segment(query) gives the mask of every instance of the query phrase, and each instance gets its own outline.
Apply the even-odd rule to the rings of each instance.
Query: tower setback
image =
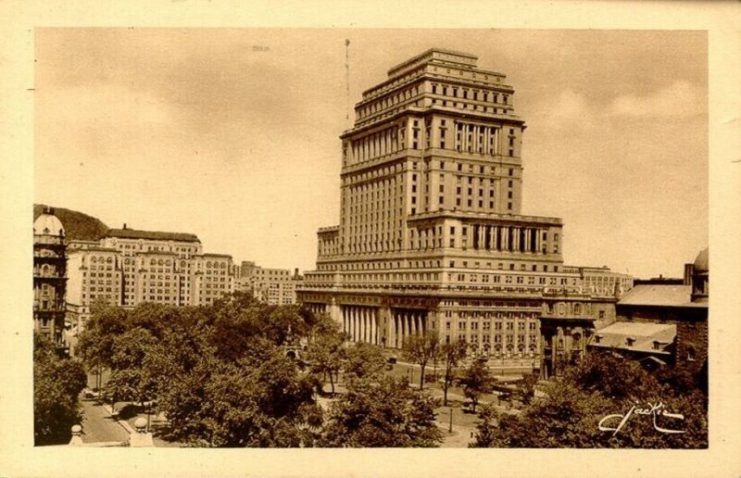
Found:
[[[383,347],[400,348],[408,335],[434,330],[443,342],[466,341],[471,353],[489,356],[492,366],[504,372],[526,372],[540,367],[544,346],[539,332],[541,315],[572,316],[569,327],[556,333],[579,337],[574,349],[581,350],[596,317],[614,317],[614,296],[600,299],[585,288],[578,268],[563,268],[561,218],[522,215],[522,140],[526,122],[514,113],[514,91],[503,74],[478,68],[475,55],[433,48],[390,69],[387,80],[365,91],[355,107],[356,118],[353,128],[342,133],[341,204],[339,225],[319,229],[317,270],[307,273],[298,299],[317,312],[325,312],[338,321],[353,340],[373,343]]]

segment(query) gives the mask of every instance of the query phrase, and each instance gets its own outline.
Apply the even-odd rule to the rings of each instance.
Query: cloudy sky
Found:
[[[96,216],[109,226],[196,233],[208,252],[231,253],[237,261],[254,260],[265,267],[314,268],[317,227],[339,223],[340,133],[349,126],[347,106],[359,101],[362,91],[383,80],[389,67],[434,46],[477,54],[480,67],[505,73],[515,88],[515,111],[527,121],[523,157],[525,167],[524,214],[563,217],[565,261],[575,265],[603,265],[641,277],[682,274],[682,265],[708,244],[707,38],[704,32],[477,30],[198,29],[36,29],[35,140],[35,202],[74,209]],[[350,40],[349,100],[346,91],[345,38]]]

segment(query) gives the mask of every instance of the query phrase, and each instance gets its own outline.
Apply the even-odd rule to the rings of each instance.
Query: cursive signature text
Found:
[[[654,403],[649,402],[645,408],[641,408],[636,404],[625,414],[613,414],[607,415],[600,420],[597,427],[601,431],[612,431],[614,437],[621,430],[632,417],[642,415],[651,417],[655,429],[661,433],[674,434],[683,433],[686,431],[661,427],[657,422],[657,417],[664,417],[679,420],[684,420],[684,415],[667,411],[665,406],[662,402]]]

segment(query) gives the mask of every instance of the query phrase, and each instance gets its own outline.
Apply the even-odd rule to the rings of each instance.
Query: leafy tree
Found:
[[[249,369],[244,373],[245,368],[236,364],[221,364],[210,377],[205,386],[204,407],[201,414],[204,427],[202,439],[207,440],[211,446],[228,447],[259,446],[264,447],[294,447],[313,444],[313,440],[307,440],[307,428],[321,421],[321,411],[312,400],[313,386],[308,377],[298,375],[294,362],[280,354],[276,354],[258,368]]]
[[[493,381],[485,360],[474,360],[466,370],[460,380],[462,386],[464,391],[464,395],[471,401],[472,411],[475,412],[480,397],[490,386]]]
[[[448,392],[450,387],[455,379],[456,369],[461,361],[465,358],[467,347],[464,341],[455,341],[450,343],[442,344],[440,354],[444,364],[443,391],[444,392],[443,405],[447,407],[448,401]]]
[[[137,327],[115,337],[113,345],[113,353],[111,359],[111,376],[106,388],[113,402],[117,400],[132,400],[142,403],[147,400],[152,400],[156,387],[156,380],[164,378],[155,376],[149,366],[149,354],[156,341],[153,335],[146,329]]]
[[[435,360],[438,356],[440,348],[439,338],[434,331],[429,331],[423,334],[419,334],[408,336],[404,341],[402,345],[402,351],[407,360],[420,365],[420,391],[424,386],[425,368],[429,362]]]
[[[486,426],[478,430],[476,441],[470,446],[521,447],[542,447],[681,448],[707,448],[707,413],[703,394],[699,390],[677,393],[641,368],[637,363],[609,354],[591,353],[581,363],[566,370],[563,377],[548,384],[545,390],[546,398],[531,403],[518,415],[501,415],[497,429]],[[619,415],[603,425],[615,429],[626,414],[628,418],[619,431],[603,431],[598,428],[605,415]],[[682,414],[682,419],[668,417],[661,414],[661,410]],[[636,408],[648,411],[652,405],[658,407],[655,413],[636,413]],[[684,432],[673,434],[659,431],[655,426]],[[482,423],[491,418],[487,416],[481,416]]]
[[[79,395],[86,383],[86,376],[82,365],[77,359],[63,358],[58,356],[53,345],[47,338],[35,333],[34,338],[34,441],[36,445],[58,444],[68,442],[70,438],[70,430],[73,425],[80,423],[81,419],[78,400]]]
[[[78,351],[83,362],[88,370],[100,373],[101,369],[110,367],[113,354],[113,346],[115,337],[123,333],[129,328],[128,313],[124,308],[111,306],[105,302],[96,300],[91,306],[91,317],[87,322],[84,329],[79,338]]]
[[[376,380],[362,379],[349,382],[348,393],[332,404],[319,446],[342,447],[436,447],[442,440],[442,435],[435,422],[435,411],[436,401],[427,395],[409,388],[405,380],[384,375]]]
[[[495,445],[497,437],[496,432],[496,428],[498,424],[499,416],[495,407],[491,404],[486,404],[481,407],[478,417],[476,428],[475,441],[468,446],[472,448],[481,447],[491,447]]]
[[[310,365],[311,370],[314,374],[329,377],[332,396],[335,394],[335,382],[342,365],[344,356],[344,337],[336,327],[332,328],[328,327],[319,334],[315,336],[313,340],[309,345],[306,352],[306,357]]]
[[[355,379],[376,378],[383,373],[385,365],[385,360],[379,348],[373,345],[362,343],[356,343],[354,346],[344,349],[344,355],[342,365],[345,376],[351,380]]]

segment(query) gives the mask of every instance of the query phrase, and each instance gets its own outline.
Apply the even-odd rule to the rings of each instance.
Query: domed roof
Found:
[[[695,272],[709,272],[709,248],[706,248],[700,252],[697,256],[694,262],[694,268]]]
[[[35,235],[64,235],[64,228],[60,220],[55,216],[51,210],[47,210],[39,216],[34,222],[33,227],[33,231]]]

